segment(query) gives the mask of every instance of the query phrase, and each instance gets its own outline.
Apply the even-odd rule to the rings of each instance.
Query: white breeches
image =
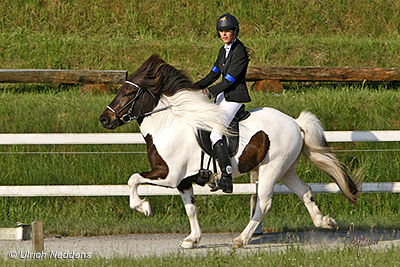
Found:
[[[237,112],[241,106],[242,105],[241,103],[226,101],[224,95],[223,91],[222,93],[221,93],[217,96],[216,100],[216,104],[219,105],[222,114],[223,124],[226,127],[228,127]],[[210,135],[210,138],[213,146],[217,141],[218,141],[222,139],[223,135],[220,131],[213,129]]]

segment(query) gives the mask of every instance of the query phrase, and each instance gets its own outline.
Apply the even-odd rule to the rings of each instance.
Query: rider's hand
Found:
[[[209,99],[212,99],[213,97],[210,91],[206,88],[204,89],[202,89],[202,93],[205,95],[207,95]]]

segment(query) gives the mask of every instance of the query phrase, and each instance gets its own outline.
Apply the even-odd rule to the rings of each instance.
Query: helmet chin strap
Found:
[[[231,45],[232,44],[236,41],[236,37],[234,35],[234,38],[226,45]]]

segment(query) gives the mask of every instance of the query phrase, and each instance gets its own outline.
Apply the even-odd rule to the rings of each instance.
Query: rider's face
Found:
[[[226,44],[228,44],[232,42],[235,36],[234,35],[234,31],[232,30],[220,30],[219,33],[221,37],[220,37],[222,41]]]

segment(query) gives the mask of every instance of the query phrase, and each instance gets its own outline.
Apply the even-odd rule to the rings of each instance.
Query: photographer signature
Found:
[[[355,228],[354,223],[351,223],[350,226],[350,234],[354,235],[353,236],[353,238],[351,244],[355,246],[357,246],[357,257],[361,256],[360,255],[360,247],[369,246],[373,245],[378,244],[379,241],[377,240],[372,240],[368,237],[364,237],[362,234],[360,237],[356,237],[355,234]]]

